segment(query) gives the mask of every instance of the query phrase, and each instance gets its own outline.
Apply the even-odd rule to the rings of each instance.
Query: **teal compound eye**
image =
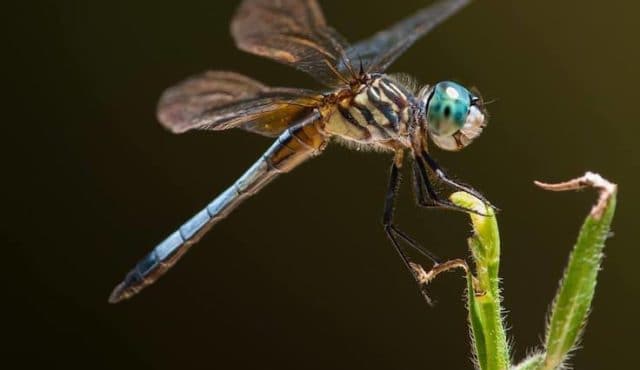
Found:
[[[429,98],[426,109],[426,120],[428,124],[430,133],[436,136],[451,136],[463,128],[467,119],[472,103],[472,95],[466,88],[454,82],[448,81],[444,81],[435,85]]]

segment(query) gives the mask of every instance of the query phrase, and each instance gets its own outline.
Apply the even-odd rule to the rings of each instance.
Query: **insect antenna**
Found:
[[[494,98],[492,99],[487,101],[483,101],[483,104],[484,106],[492,104],[497,102],[501,99],[499,98]]]

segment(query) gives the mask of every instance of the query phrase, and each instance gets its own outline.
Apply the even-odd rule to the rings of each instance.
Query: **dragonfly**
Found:
[[[231,21],[231,33],[238,49],[274,60],[307,73],[323,85],[323,90],[271,87],[236,72],[208,71],[187,79],[166,90],[159,100],[157,115],[160,123],[174,134],[194,130],[224,130],[236,128],[276,139],[266,152],[227,189],[142,258],[113,291],[108,301],[115,303],[128,299],[159,279],[218,222],[225,218],[244,201],[257,193],[278,176],[288,172],[321,153],[331,141],[347,142],[357,147],[384,151],[393,155],[382,218],[385,232],[403,263],[418,284],[423,285],[414,269],[408,251],[415,250],[437,265],[440,260],[393,223],[393,211],[400,180],[400,173],[408,153],[411,157],[414,191],[417,204],[422,207],[469,211],[455,205],[441,195],[432,181],[472,194],[486,202],[485,198],[472,188],[454,181],[428,152],[429,139],[442,150],[455,151],[463,149],[481,134],[488,120],[482,99],[478,93],[452,81],[444,81],[417,89],[415,84],[397,76],[385,73],[389,66],[415,42],[468,4],[471,0],[442,0],[427,6],[390,27],[354,44],[349,44],[344,37],[328,25],[317,0],[243,0]]]

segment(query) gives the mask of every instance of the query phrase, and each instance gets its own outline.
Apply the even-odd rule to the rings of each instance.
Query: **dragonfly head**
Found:
[[[454,82],[446,81],[437,83],[434,87],[426,87],[419,93],[419,100],[421,104],[420,118],[434,143],[439,147],[446,150],[455,151],[460,150],[469,145],[473,140],[479,136],[486,125],[486,119],[487,115],[484,109],[481,98],[464,87]]]

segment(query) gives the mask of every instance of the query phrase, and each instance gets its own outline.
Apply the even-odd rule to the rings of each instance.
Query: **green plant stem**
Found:
[[[545,343],[546,355],[541,369],[550,370],[555,369],[562,365],[566,359],[568,354],[575,346],[584,327],[595,292],[597,277],[601,267],[602,259],[602,251],[609,233],[611,222],[615,213],[617,189],[616,185],[608,182],[598,175],[588,172],[585,176],[565,183],[553,185],[538,183],[538,185],[548,190],[559,191],[580,189],[586,187],[596,187],[600,192],[600,198],[584,222],[571,255],[552,308]]]
[[[451,196],[451,201],[462,207],[474,210],[486,216],[470,213],[475,234],[469,239],[469,245],[475,262],[477,281],[468,273],[468,294],[469,318],[474,346],[475,357],[481,370],[505,370],[509,368],[510,358],[505,329],[502,320],[502,315],[499,278],[500,239],[496,217],[492,209],[484,205],[481,201],[467,193],[459,192]]]
[[[512,367],[511,370],[536,370],[540,367],[544,360],[545,355],[541,353],[537,353],[530,356],[526,359],[516,366]]]

